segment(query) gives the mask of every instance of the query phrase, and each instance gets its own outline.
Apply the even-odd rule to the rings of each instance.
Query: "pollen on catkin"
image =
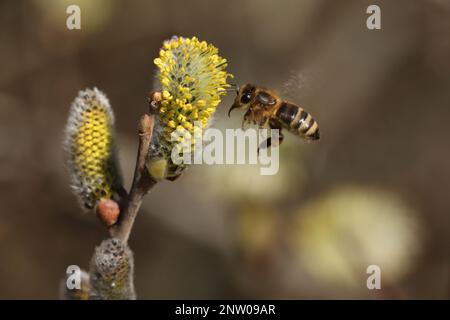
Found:
[[[167,161],[167,169],[164,177],[169,179],[176,178],[186,166],[185,164],[175,164],[171,157],[174,148],[179,148],[181,142],[190,144],[192,155],[195,151],[196,138],[200,129],[205,129],[210,123],[222,96],[226,93],[225,88],[230,87],[226,80],[233,76],[226,72],[227,60],[218,55],[218,49],[204,41],[200,41],[195,37],[190,38],[174,37],[164,43],[158,57],[153,61],[159,70],[158,78],[162,92],[159,112],[159,122],[153,138],[148,167],[153,168],[152,161]],[[162,177],[153,177],[157,180]]]
[[[100,199],[111,199],[120,181],[120,177],[117,166],[114,143],[114,116],[107,97],[97,88],[80,91],[77,97],[72,103],[66,128],[65,143],[65,148],[67,156],[67,164],[71,177],[72,188],[86,209],[93,209]]]

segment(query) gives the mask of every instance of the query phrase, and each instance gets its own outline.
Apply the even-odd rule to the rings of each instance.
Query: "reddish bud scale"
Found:
[[[118,204],[116,201],[109,199],[101,199],[98,204],[96,208],[96,211],[97,215],[102,222],[108,227],[114,225],[117,221],[120,213],[120,209]]]

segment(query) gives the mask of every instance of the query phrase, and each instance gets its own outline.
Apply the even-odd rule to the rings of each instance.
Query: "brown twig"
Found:
[[[135,170],[132,185],[129,194],[124,200],[118,222],[110,228],[110,235],[119,239],[125,243],[127,242],[137,214],[142,202],[143,198],[147,193],[156,183],[156,181],[150,177],[146,169],[146,162],[152,137],[154,122],[154,116],[152,115],[146,114],[141,117],[139,124],[139,144]]]

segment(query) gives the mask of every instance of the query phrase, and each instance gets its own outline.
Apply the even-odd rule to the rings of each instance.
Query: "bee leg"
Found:
[[[267,139],[269,140],[267,146],[267,147],[271,146],[275,147],[279,147],[283,141],[284,140],[284,136],[283,134],[281,125],[278,122],[271,119],[268,125],[269,125],[270,129],[278,129],[278,135],[275,135],[272,140],[272,136]]]
[[[262,117],[259,122],[259,127],[260,129],[271,128],[270,123],[270,119],[267,117]],[[269,137],[259,145],[258,150],[258,156],[259,154],[259,150],[262,148],[268,148],[272,145],[272,141],[271,137]]]
[[[284,140],[284,136],[280,128],[279,131],[278,137],[273,140],[272,146],[277,147],[279,147],[283,141]],[[269,139],[271,139],[270,137]],[[272,140],[271,141],[272,143]]]
[[[263,141],[258,148],[258,156],[259,154],[259,150],[262,148],[279,147],[283,141],[284,140],[284,136],[280,130],[278,138],[274,137],[270,137]]]
[[[248,123],[247,119],[244,117],[242,121],[241,128],[243,130],[245,130],[245,124]]]
[[[272,137],[269,137],[260,144],[257,149],[257,155],[259,156],[260,149],[267,149],[271,147],[272,146],[276,146],[276,143],[272,144]]]
[[[281,144],[284,140],[284,136],[281,130],[279,132],[279,139],[278,142],[280,146]]]
[[[270,148],[272,144],[272,140],[270,136],[269,138],[268,138],[259,145],[258,149],[258,153],[259,155],[259,150],[261,149]]]
[[[244,127],[246,123],[249,123],[251,118],[252,118],[252,110],[250,109],[248,109],[244,115],[242,122],[241,127],[244,131],[245,128]]]
[[[268,117],[265,117],[261,118],[261,119],[259,123],[259,127],[261,128],[265,128],[269,127],[269,119]]]

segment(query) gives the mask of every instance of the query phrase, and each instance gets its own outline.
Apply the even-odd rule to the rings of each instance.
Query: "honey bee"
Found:
[[[237,95],[233,104],[228,113],[229,117],[232,110],[238,108],[248,108],[243,118],[242,127],[246,123],[252,123],[257,125],[261,128],[279,129],[278,141],[273,141],[269,137],[267,143],[267,148],[271,145],[276,146],[280,145],[284,138],[282,131],[283,128],[294,134],[308,140],[312,141],[320,139],[320,135],[318,123],[314,120],[312,116],[302,108],[290,102],[282,100],[273,90],[259,87],[250,84],[246,84],[242,88],[237,87]]]

